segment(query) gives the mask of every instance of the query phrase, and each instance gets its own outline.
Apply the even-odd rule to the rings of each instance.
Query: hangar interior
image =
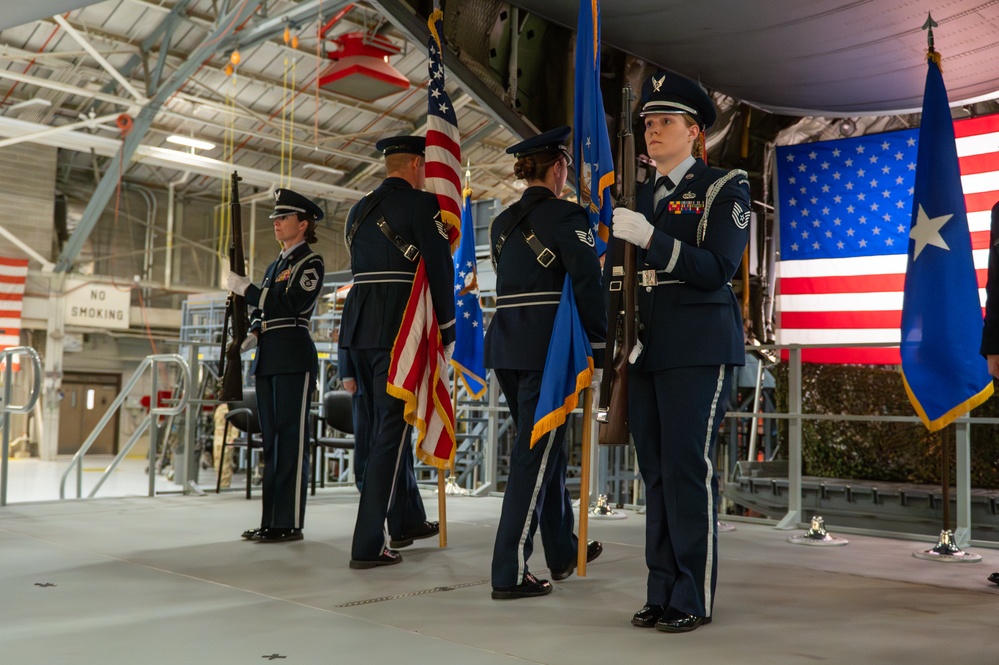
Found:
[[[449,512],[453,527],[448,549],[417,548],[415,563],[375,578],[346,571],[346,548],[356,506],[348,451],[324,456],[307,541],[279,551],[234,541],[239,529],[255,521],[253,458],[241,461],[230,492],[214,497],[215,476],[206,459],[230,237],[227,181],[238,170],[248,273],[258,279],[276,252],[268,217],[275,187],[287,186],[319,200],[327,215],[317,231],[328,274],[313,336],[322,356],[325,387],[334,387],[337,308],[350,278],[342,227],[349,207],[384,177],[377,139],[426,131],[427,26],[431,0],[36,0],[0,8],[0,254],[28,261],[17,337],[8,344],[37,350],[7,383],[14,406],[36,397],[29,411],[5,413],[4,506],[0,511],[5,608],[0,650],[18,662],[133,662],[137,651],[156,662],[191,657],[219,662],[295,660],[454,662],[603,662],[625,648],[640,658],[659,658],[663,649],[708,662],[903,662],[930,654],[988,663],[987,614],[995,591],[983,579],[999,562],[988,528],[975,534],[983,566],[935,566],[909,556],[935,543],[940,499],[923,521],[901,523],[902,540],[886,540],[884,522],[853,530],[850,548],[795,548],[773,519],[733,518],[736,531],[722,535],[723,622],[669,648],[623,630],[641,595],[643,568],[639,479],[629,450],[600,449],[595,494],[608,493],[612,504],[589,528],[610,550],[587,575],[558,587],[547,606],[488,604],[484,588],[503,470],[492,445],[511,435],[501,418],[488,419],[466,439]],[[923,93],[924,16],[933,11],[955,118],[995,114],[999,11],[994,2],[902,3],[743,3],[637,0],[603,3],[603,97],[612,138],[620,131],[620,88],[664,67],[697,79],[711,91],[721,115],[707,145],[712,164],[748,171],[755,200],[753,272],[750,335],[761,344],[773,339],[763,303],[772,257],[772,146],[916,126]],[[457,114],[475,211],[481,292],[488,311],[491,275],[485,238],[490,219],[521,195],[506,146],[572,119],[572,75],[578,0],[453,0],[443,2],[448,92]],[[149,418],[150,395],[168,413],[183,394],[184,414]],[[192,375],[173,362],[148,363],[160,354],[179,354]],[[69,470],[66,462],[91,438],[90,452]],[[101,433],[91,433],[115,401],[121,402]],[[849,621],[860,624],[850,640],[834,629]],[[424,468],[429,509],[435,476]],[[48,502],[94,492],[98,500]],[[982,498],[980,510],[995,513],[995,496]],[[480,412],[503,412],[496,395]]]

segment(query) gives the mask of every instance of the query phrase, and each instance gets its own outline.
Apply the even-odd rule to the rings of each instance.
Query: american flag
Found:
[[[428,24],[431,35],[428,44],[429,62],[427,130],[426,135],[426,189],[436,195],[441,209],[442,219],[447,226],[452,253],[456,250],[460,236],[461,185],[460,176],[461,161],[460,140],[456,117],[453,106],[445,88],[445,74],[442,48],[443,12],[437,8],[429,17]]]
[[[0,350],[20,345],[20,335],[23,300],[23,296],[28,268],[28,260],[0,257]],[[19,366],[15,357],[14,368]]]
[[[916,129],[776,148],[776,194],[780,241],[777,290],[777,342],[781,344],[874,343],[899,344],[902,307],[918,142]],[[999,197],[999,115],[961,120],[954,123],[961,176],[982,303],[986,277],[991,207]],[[825,363],[900,364],[898,346],[871,348],[826,348],[802,350],[803,361]]]
[[[404,415],[405,421],[417,430],[416,450],[418,458],[426,464],[440,468],[449,468],[455,452],[454,414],[443,344],[430,293],[425,262],[420,258],[411,293],[400,328],[393,346],[387,384],[387,393],[405,402]]]

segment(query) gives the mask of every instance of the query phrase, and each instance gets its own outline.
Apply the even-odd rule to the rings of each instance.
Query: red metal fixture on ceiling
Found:
[[[386,39],[361,32],[351,32],[333,39],[338,48],[328,53],[328,57],[335,62],[331,70],[322,76],[319,82],[320,86],[334,92],[356,99],[369,102],[408,89],[410,84],[408,79],[388,63],[389,56],[397,55],[402,50]]]

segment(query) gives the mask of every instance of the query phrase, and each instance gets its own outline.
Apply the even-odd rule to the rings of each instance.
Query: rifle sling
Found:
[[[370,215],[387,195],[394,190],[390,187],[386,187],[380,194],[371,197],[363,213],[359,213],[358,218],[347,231],[345,238],[348,249],[350,248],[354,236],[361,225],[367,220]]]
[[[520,200],[508,208],[511,215],[511,219],[502,232],[496,242],[494,254],[494,268],[498,263],[502,249],[508,237],[526,220],[527,216],[537,205],[554,197],[545,197],[537,200],[525,208]],[[520,229],[525,240],[536,256],[538,262],[545,268],[552,267],[558,257],[538,239],[530,222],[526,222],[527,229]]]

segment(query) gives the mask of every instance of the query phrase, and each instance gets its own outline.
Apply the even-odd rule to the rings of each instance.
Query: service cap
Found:
[[[306,221],[318,222],[323,218],[324,214],[322,209],[312,201],[306,197],[289,189],[278,188],[274,193],[275,203],[274,212],[268,217],[272,219],[286,215],[299,213]]]
[[[661,70],[651,76],[643,85],[642,108],[639,115],[643,117],[650,114],[669,113],[685,113],[693,116],[703,131],[715,122],[717,114],[713,101],[706,91],[695,81],[674,73]]]
[[[399,153],[405,153],[423,156],[425,154],[426,140],[424,136],[414,136],[404,135],[379,140],[376,144],[376,149],[386,156]]]
[[[571,131],[571,127],[563,126],[542,133],[524,140],[506,149],[506,153],[512,154],[519,159],[523,157],[542,152],[560,152],[565,156],[568,165],[572,165],[572,159],[566,144]]]

